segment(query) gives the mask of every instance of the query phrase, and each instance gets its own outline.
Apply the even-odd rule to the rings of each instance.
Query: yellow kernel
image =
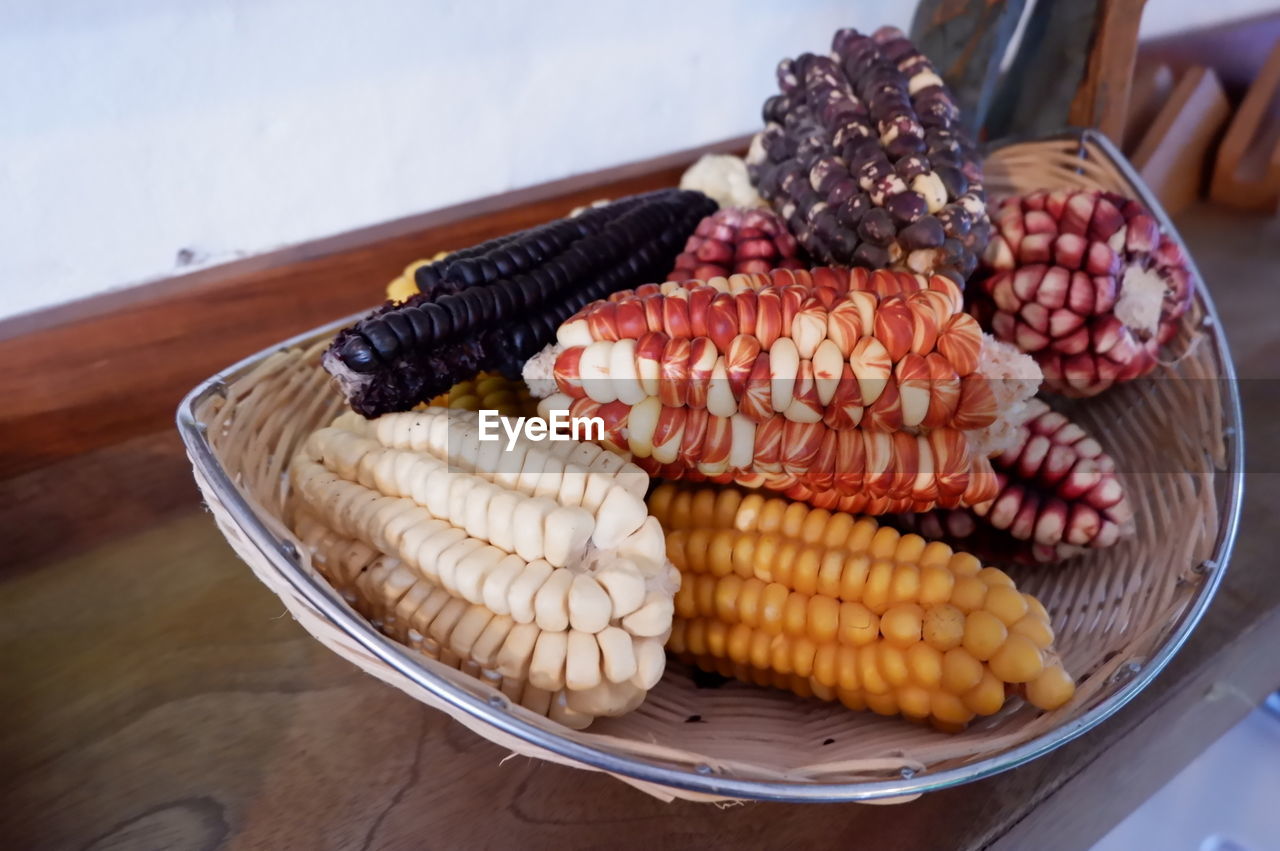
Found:
[[[839,596],[841,600],[857,602],[862,599],[871,564],[869,558],[864,555],[850,555],[844,560],[840,581]]]
[[[842,645],[862,646],[873,643],[879,636],[880,619],[863,605],[855,602],[841,602],[839,609],[839,640]]]
[[[707,575],[698,575],[693,577],[695,603],[699,616],[710,617],[716,609],[716,590],[718,583],[714,577]]]
[[[732,552],[738,534],[735,530],[727,529],[717,529],[710,539],[707,557],[707,562],[710,573],[715,576],[725,576],[733,571]]]
[[[685,541],[685,569],[692,572],[701,573],[707,570],[706,558],[711,538],[715,530],[707,528],[694,528],[689,531]]]
[[[837,547],[845,549],[851,531],[855,522],[853,517],[847,513],[839,512],[830,516],[819,542],[823,546],[829,548]]]
[[[1016,583],[1005,573],[999,569],[994,567],[985,567],[980,571],[978,575],[981,580],[990,586],[1002,586],[1010,588],[1014,588]]]
[[[830,512],[824,509],[811,509],[807,514],[801,526],[799,536],[804,543],[813,544],[821,540],[827,523],[831,516]]]
[[[859,690],[845,689],[837,689],[836,695],[840,703],[852,711],[859,712],[866,710],[867,706],[863,693]]]
[[[866,553],[870,546],[872,539],[876,534],[879,528],[878,524],[872,519],[864,517],[855,522],[845,547],[850,551],[856,553]]]
[[[949,569],[958,576],[969,576],[976,575],[982,568],[980,561],[971,554],[961,552],[957,552],[951,558],[948,563]]]
[[[878,669],[885,680],[890,686],[897,687],[907,684],[910,680],[910,673],[907,664],[905,652],[900,648],[885,642],[881,642],[876,645],[877,653]]]
[[[905,717],[917,720],[925,719],[930,713],[931,707],[931,700],[929,691],[919,686],[908,684],[895,690],[894,695],[901,713]]]
[[[1029,682],[1040,674],[1044,667],[1044,661],[1040,650],[1029,638],[1019,635],[1009,635],[1002,646],[990,657],[989,666],[993,674],[1006,683],[1022,683]]]
[[[735,517],[744,497],[740,491],[730,488],[717,490],[713,524],[718,528],[733,528]]]
[[[837,665],[838,687],[843,690],[861,690],[861,679],[859,675],[859,662],[860,652],[856,647],[842,645],[838,648]]]
[[[780,634],[783,630],[783,619],[787,601],[790,594],[787,588],[779,583],[771,582],[765,588],[761,596],[759,620],[759,628],[772,635]]]
[[[709,654],[718,657],[723,657],[727,655],[727,645],[729,626],[722,622],[714,619],[708,619],[706,623],[706,640]]]
[[[774,635],[771,641],[770,652],[770,667],[776,674],[788,674],[792,673],[791,662],[791,643],[788,637],[784,635]]]
[[[685,641],[688,651],[697,655],[702,655],[706,653],[705,629],[707,623],[699,617],[688,621],[685,634]]]
[[[952,548],[943,542],[933,541],[927,544],[920,556],[919,565],[922,569],[931,567],[946,568],[953,554]]]
[[[839,599],[841,595],[841,582],[845,560],[845,553],[839,549],[829,549],[824,551],[818,571],[815,589],[817,593]]]
[[[889,599],[892,604],[918,601],[920,596],[920,571],[913,564],[899,564],[894,568],[889,594]]]
[[[757,536],[753,534],[740,534],[735,542],[731,555],[734,573],[743,578],[750,578],[755,576],[755,557]]]
[[[669,521],[671,510],[671,504],[677,492],[676,487],[670,484],[663,484],[656,488],[649,497],[647,501],[650,514],[658,519],[664,529],[669,529]]]
[[[981,681],[984,671],[983,665],[964,649],[957,647],[944,652],[942,659],[942,688],[955,695],[963,694],[973,688]]]
[[[693,528],[712,528],[715,515],[715,504],[718,492],[709,488],[697,490],[694,495],[691,508],[690,520]]]
[[[867,707],[877,714],[885,716],[893,716],[898,714],[898,704],[891,693],[865,693],[864,697]]]
[[[809,678],[813,672],[815,656],[817,651],[817,645],[804,635],[791,639],[791,668],[798,677]]]
[[[877,663],[877,645],[861,649],[857,656],[857,666],[858,676],[864,692],[870,694],[885,694],[889,689],[889,685],[879,670]]]
[[[880,631],[888,643],[903,648],[911,646],[921,640],[924,611],[920,606],[913,603],[900,603],[891,607],[881,616]]]
[[[1021,635],[1026,637],[1042,649],[1047,649],[1053,644],[1054,634],[1050,626],[1042,620],[1033,612],[1029,613],[1009,627],[1011,635]]]
[[[789,503],[783,513],[780,531],[783,535],[792,538],[799,538],[805,519],[811,510],[809,506],[802,502],[797,501]]]
[[[1075,684],[1059,663],[1056,662],[1044,668],[1040,675],[1027,684],[1026,691],[1027,700],[1033,705],[1041,709],[1050,710],[1058,708],[1068,702],[1074,694]]]
[[[906,650],[907,663],[913,682],[927,689],[935,689],[941,686],[942,677],[943,653],[923,642],[918,642]]]
[[[752,636],[750,651],[750,663],[754,668],[765,670],[769,669],[772,643],[772,636],[762,630],[754,630]]]
[[[767,499],[759,493],[752,493],[745,496],[739,505],[733,520],[733,527],[742,532],[749,532],[758,530],[760,517]]]
[[[758,628],[761,622],[761,607],[766,584],[757,578],[752,577],[742,581],[737,609],[739,619],[753,629]]]
[[[463,410],[477,410],[480,406],[481,401],[479,397],[475,395],[470,394],[449,399],[448,407]]]
[[[882,613],[888,606],[890,601],[889,595],[895,566],[889,560],[881,559],[872,562],[863,588],[862,601],[870,610],[878,614]]]
[[[967,723],[972,719],[974,714],[964,703],[960,698],[953,694],[943,691],[936,691],[931,693],[930,707],[932,716],[938,720],[946,723],[962,725]]]
[[[827,688],[835,688],[838,682],[838,645],[833,642],[818,646],[813,663],[813,677],[823,686]]]
[[[798,552],[801,543],[793,539],[783,539],[779,547],[773,562],[773,580],[785,585],[789,588],[794,589],[793,574]]]
[[[749,661],[752,632],[751,628],[740,622],[731,627],[726,645],[728,657],[735,663],[744,664]]]
[[[744,582],[741,578],[735,575],[730,575],[717,580],[714,595],[714,616],[728,623],[736,623],[740,621],[739,610]]]
[[[927,606],[945,603],[950,599],[955,583],[955,576],[945,566],[929,565],[920,567],[920,582],[919,601],[921,605]]]
[[[988,586],[975,576],[963,576],[956,580],[949,603],[966,613],[981,609],[988,591]]]
[[[821,559],[823,552],[817,545],[804,545],[796,554],[792,571],[791,586],[795,590],[803,593],[812,594],[817,590],[817,582]]]
[[[965,615],[957,608],[947,604],[929,607],[925,611],[922,626],[922,639],[931,646],[944,652],[960,645],[963,640],[965,627]]]
[[[1029,610],[1046,623],[1050,623],[1050,618],[1049,614],[1041,602],[1031,594],[1023,594],[1024,598],[1028,605]]]
[[[1007,628],[1001,621],[989,612],[980,610],[969,613],[966,617],[965,633],[963,643],[964,648],[981,661],[988,661],[1006,640],[1008,636]]]
[[[758,516],[757,529],[763,533],[775,533],[781,528],[783,515],[788,506],[788,502],[780,498],[772,498],[765,501]]]
[[[668,518],[671,529],[685,529],[689,528],[690,509],[694,495],[688,490],[679,490],[673,498]]]
[[[897,530],[886,526],[878,528],[871,541],[868,554],[874,559],[885,559],[892,560],[896,551],[900,536]]]
[[[840,604],[833,598],[821,595],[813,595],[808,598],[807,627],[806,634],[814,641],[820,643],[830,643],[835,642],[839,630]]]
[[[966,707],[978,715],[993,715],[1002,708],[1006,696],[1004,684],[998,676],[989,671],[984,671],[981,681],[972,689],[964,694],[962,699]]]
[[[779,535],[771,533],[761,535],[757,538],[753,563],[755,575],[764,580],[770,582],[775,581],[774,569],[777,563],[778,551],[784,541]]]
[[[898,565],[918,565],[927,543],[919,534],[905,534],[899,539],[893,558]]]
[[[688,534],[687,530],[673,530],[666,535],[666,542],[667,558],[678,568],[682,570],[686,569],[685,553]]]
[[[1027,614],[1027,605],[1021,593],[1011,587],[997,585],[990,587],[984,601],[983,608],[997,617],[1009,627]]]
[[[692,577],[684,577],[674,599],[675,609],[676,614],[682,618],[692,618],[698,615],[695,589],[697,584]]]
[[[802,636],[806,634],[808,603],[808,595],[792,592],[788,597],[785,604],[783,614],[783,632],[790,636]]]

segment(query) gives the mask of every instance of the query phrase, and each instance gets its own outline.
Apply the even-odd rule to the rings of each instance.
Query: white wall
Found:
[[[535,3],[302,0],[0,0],[0,317],[172,273],[184,248],[201,264],[218,262],[518,187],[729,137],[754,130],[779,57],[826,46],[838,26],[907,25],[912,4],[899,0],[651,0],[641,3],[543,1]],[[1151,0],[1147,18],[1154,33],[1209,13],[1222,18],[1260,3]],[[1177,16],[1153,15],[1162,6],[1177,6]]]

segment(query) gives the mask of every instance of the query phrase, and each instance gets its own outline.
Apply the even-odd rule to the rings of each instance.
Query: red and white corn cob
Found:
[[[954,539],[989,553],[1025,563],[1044,563],[1065,559],[1091,548],[1110,547],[1129,530],[1133,512],[1115,470],[1114,461],[1085,430],[1038,399],[1029,403],[1030,418],[1020,427],[1018,444],[992,459],[999,491],[992,499],[972,505],[967,511],[942,511],[903,519],[903,523],[926,537]]]
[[[785,270],[642,288],[587,307],[559,329],[558,340],[564,347],[554,365],[557,390],[572,399],[587,398],[602,405],[619,400],[629,406],[655,396],[664,407],[704,410],[717,417],[740,416],[760,426],[778,414],[795,423],[822,423],[835,430],[858,427],[887,433],[909,428],[977,430],[995,422],[998,408],[989,382],[977,373],[982,349],[982,333],[975,320],[960,311],[960,290],[947,278],[861,270],[816,269],[811,272]]]
[[[1142,204],[1111,193],[1082,190],[1059,190],[1004,200],[992,219],[996,229],[984,254],[987,271],[974,288],[974,311],[997,338],[1014,343],[1040,362],[1048,389],[1071,396],[1094,396],[1119,381],[1140,377],[1154,369],[1159,347],[1171,339],[1192,298],[1192,277],[1177,242],[1161,232],[1158,222]]]
[[[836,429],[821,421],[799,422],[776,413],[759,424],[740,414],[719,417],[704,408],[664,405],[658,396],[647,396],[634,405],[618,399],[603,404],[584,396],[573,399],[559,393],[543,400],[539,411],[567,410],[572,418],[598,417],[603,421],[605,446],[630,456],[633,462],[656,478],[714,481],[775,490],[820,506],[871,514],[974,505],[993,498],[997,484],[988,458],[974,453],[965,433],[947,427],[921,433],[872,431],[860,428]]]
[[[676,258],[673,270],[667,277],[672,280],[705,279],[737,273],[764,273],[776,268],[799,269],[806,265],[801,258],[797,243],[787,230],[785,222],[771,210],[730,207],[703,218],[686,243],[684,251]]]

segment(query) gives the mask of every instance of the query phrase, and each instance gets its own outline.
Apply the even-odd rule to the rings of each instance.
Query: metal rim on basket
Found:
[[[1109,718],[1147,686],[1182,646],[1203,615],[1218,588],[1234,546],[1243,496],[1243,450],[1242,413],[1234,366],[1215,307],[1193,259],[1187,255],[1206,317],[1207,333],[1217,355],[1228,390],[1224,402],[1226,453],[1225,487],[1218,506],[1222,513],[1213,555],[1196,596],[1158,652],[1105,700],[1073,720],[1015,748],[958,767],[893,779],[842,783],[763,781],[733,778],[702,766],[678,767],[582,744],[533,725],[508,711],[508,701],[481,698],[427,670],[413,655],[335,599],[330,588],[302,570],[291,547],[277,538],[252,510],[214,454],[195,412],[198,405],[268,355],[315,339],[352,321],[348,318],[300,336],[247,359],[200,384],[183,399],[176,420],[187,451],[231,516],[272,566],[303,599],[375,657],[417,685],[456,708],[530,744],[603,771],[669,787],[722,797],[790,802],[848,802],[917,795],[977,780],[1017,767],[1072,740]],[[1102,135],[1086,130],[1026,141],[1075,140],[1094,144],[1120,172],[1141,201],[1151,209],[1166,231],[1182,242],[1161,206],[1116,148]]]

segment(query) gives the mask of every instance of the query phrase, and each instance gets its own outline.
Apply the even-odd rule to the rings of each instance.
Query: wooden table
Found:
[[[0,482],[0,529],[7,553],[0,575],[0,714],[0,843],[11,848],[367,848],[828,846],[895,848],[1080,848],[1096,840],[1280,684],[1280,576],[1275,569],[1275,513],[1280,504],[1280,463],[1275,386],[1280,361],[1274,271],[1280,261],[1280,226],[1199,208],[1182,217],[1183,232],[1214,289],[1243,378],[1249,439],[1248,498],[1236,554],[1217,599],[1183,651],[1138,699],[1089,735],[1018,770],[898,806],[749,804],[721,809],[692,803],[662,804],[614,780],[514,757],[334,657],[302,631],[227,547],[200,505],[174,431],[163,425]]]

